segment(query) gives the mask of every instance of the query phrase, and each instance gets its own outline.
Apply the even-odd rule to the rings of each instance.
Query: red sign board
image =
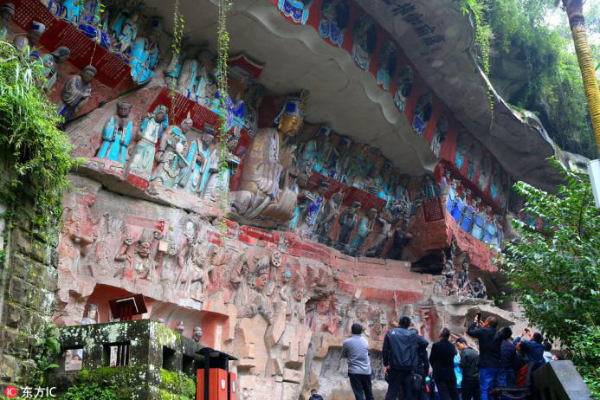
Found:
[[[96,78],[99,82],[110,88],[122,91],[132,88],[136,85],[131,76],[131,70],[129,65],[118,57],[98,44],[93,40],[81,32],[73,25],[67,21],[57,18],[38,0],[12,0],[16,10],[13,20],[19,27],[26,31],[30,29],[34,20],[45,24],[46,29],[40,40],[40,44],[52,52],[60,46],[67,46],[71,51],[69,62],[79,69],[91,64],[98,70]]]
[[[444,219],[444,213],[442,207],[441,201],[441,197],[436,197],[432,198],[424,199],[423,204],[424,216],[425,222],[432,222]]]

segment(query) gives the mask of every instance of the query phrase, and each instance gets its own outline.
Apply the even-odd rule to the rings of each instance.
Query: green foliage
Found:
[[[10,44],[0,41],[0,128],[3,132],[0,136],[0,153],[4,162],[2,174],[5,178],[0,181],[0,199],[16,214],[26,216],[32,223],[34,230],[43,235],[51,228],[55,228],[62,212],[61,201],[63,192],[70,186],[66,175],[78,162],[70,157],[71,146],[68,138],[58,127],[61,122],[54,107],[48,100],[41,88],[45,82],[41,70],[41,63],[29,60],[21,54]],[[32,199],[33,207],[25,200]]]
[[[46,380],[48,374],[59,367],[55,362],[56,359],[60,353],[59,333],[58,328],[54,325],[51,324],[46,326],[41,336],[39,337],[33,350],[33,357],[36,363],[36,369],[33,374],[33,382],[38,385],[43,386],[47,383]]]
[[[591,391],[594,398],[600,399],[600,327],[596,326],[592,326],[587,328],[573,344],[573,359],[584,379]]]
[[[116,392],[117,388],[115,384],[108,386],[101,386],[97,383],[93,383],[76,385],[69,388],[67,392],[60,398],[63,400],[115,400],[119,399]]]
[[[233,0],[219,0],[218,5],[219,9],[217,35],[218,33],[217,70],[217,89],[220,94],[220,100],[218,106],[220,111],[219,126],[219,164],[220,176],[222,177],[227,173],[228,163],[227,135],[228,135],[226,111],[227,106],[226,102],[228,89],[227,70],[227,65],[229,46],[229,34],[227,30],[227,14],[233,5]],[[221,210],[225,211],[228,205],[228,190],[220,184],[220,194],[219,205]],[[224,224],[224,221],[220,221],[220,230],[224,233],[227,228]]]
[[[506,79],[498,73],[507,60],[520,64],[525,72],[526,85],[516,93],[510,93],[506,100],[515,106],[533,111],[539,116],[552,139],[563,149],[596,159],[598,155],[589,117],[580,69],[572,47],[571,33],[565,17],[559,26],[552,27],[545,23],[549,12],[555,12],[554,1],[547,0],[462,0],[463,10],[469,10],[473,12],[476,25],[476,44],[480,62],[486,73],[494,82],[496,78]],[[593,27],[596,26],[595,12],[593,7],[587,22]],[[592,42],[592,50],[596,47]]]
[[[190,398],[194,398],[196,391],[196,385],[194,380],[184,374],[179,373],[162,369],[160,370],[161,380],[160,388],[179,395]]]
[[[77,376],[75,385],[70,388],[61,398],[63,400],[128,400],[132,398],[134,393],[145,383],[145,370],[144,366],[124,366],[122,367],[103,367],[92,370],[83,369]]]
[[[549,194],[522,182],[515,184],[515,190],[525,198],[524,213],[542,218],[545,227],[538,231],[521,221],[513,221],[514,228],[520,235],[519,239],[507,245],[503,259],[510,284],[515,290],[526,317],[550,339],[558,339],[589,382],[597,390],[599,386],[598,375],[600,355],[599,351],[600,295],[600,211],[595,208],[591,186],[587,177],[566,172],[553,161],[559,171],[565,175],[566,184],[559,186],[557,194]]]

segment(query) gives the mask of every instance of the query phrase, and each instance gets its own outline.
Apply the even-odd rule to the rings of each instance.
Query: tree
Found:
[[[563,8],[567,14],[583,80],[591,118],[597,146],[600,152],[600,92],[596,75],[595,66],[587,39],[585,24],[585,20],[583,16],[583,6],[584,0],[556,0],[555,6],[562,2]]]
[[[559,186],[557,194],[549,194],[522,182],[515,184],[515,190],[525,198],[523,212],[529,216],[543,219],[542,229],[517,220],[512,222],[520,237],[508,244],[502,257],[511,286],[515,289],[517,298],[524,310],[525,317],[551,339],[559,339],[596,395],[600,395],[600,359],[598,339],[600,335],[600,210],[595,208],[591,186],[588,177],[567,172],[552,160],[555,166],[564,174],[566,184]]]

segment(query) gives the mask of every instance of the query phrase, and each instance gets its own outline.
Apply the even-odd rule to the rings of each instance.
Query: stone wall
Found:
[[[39,236],[31,232],[28,221],[21,219],[8,229],[2,220],[2,233],[6,246],[1,249],[3,256],[0,268],[0,383],[11,382],[20,382],[28,378],[36,365],[31,359],[31,352],[34,348],[38,336],[43,331],[46,324],[50,323],[53,312],[57,275],[56,267],[58,261],[55,244],[46,242]]]

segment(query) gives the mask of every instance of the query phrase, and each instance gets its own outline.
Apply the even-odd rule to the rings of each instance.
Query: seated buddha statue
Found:
[[[247,221],[261,221],[265,224],[274,226],[286,224],[294,217],[297,200],[297,193],[294,189],[294,182],[289,173],[293,163],[295,147],[293,139],[299,132],[302,127],[308,93],[304,90],[300,97],[288,97],[282,110],[276,119],[277,128],[263,128],[259,129],[244,158],[242,172],[237,190],[231,193],[231,203],[233,211]]]

